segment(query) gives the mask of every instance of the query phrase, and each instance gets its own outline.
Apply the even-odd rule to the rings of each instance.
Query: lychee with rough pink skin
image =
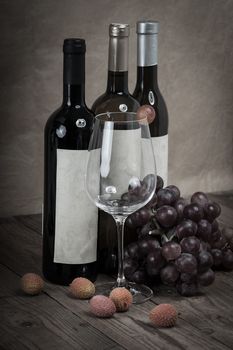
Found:
[[[116,307],[117,312],[123,312],[128,310],[133,301],[133,299],[132,295],[129,290],[128,290],[124,287],[117,287],[112,290],[109,296],[109,297],[114,303]]]
[[[79,277],[73,280],[69,287],[70,292],[72,295],[74,297],[78,299],[88,299],[92,297],[95,293],[95,287],[93,283],[89,280],[85,278]]]
[[[172,327],[175,325],[178,316],[176,308],[173,305],[169,304],[160,304],[152,309],[150,312],[149,317],[150,320],[155,327]]]
[[[32,295],[36,295],[40,293],[43,289],[44,285],[44,282],[42,278],[38,275],[34,273],[26,273],[21,279],[21,289],[27,294]]]
[[[116,312],[116,308],[114,302],[109,298],[103,295],[97,295],[93,297],[92,297],[90,301],[90,305],[91,311],[95,316],[102,318],[108,318],[112,317],[115,312]]]
[[[155,118],[156,114],[154,108],[150,105],[141,105],[137,110],[137,118],[140,120],[144,118],[147,118],[148,124],[151,124]]]

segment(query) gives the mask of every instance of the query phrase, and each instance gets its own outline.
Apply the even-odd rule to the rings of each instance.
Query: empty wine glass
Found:
[[[156,169],[154,156],[147,118],[141,117],[135,113],[123,112],[112,112],[97,115],[92,136],[89,145],[89,155],[86,174],[86,188],[89,196],[97,207],[112,215],[117,225],[118,255],[118,273],[116,283],[112,284],[107,283],[97,286],[98,293],[108,295],[113,288],[118,287],[126,287],[131,291],[134,303],[141,303],[150,298],[153,294],[152,290],[147,286],[130,282],[127,281],[124,275],[123,260],[124,249],[123,245],[124,237],[124,226],[126,218],[131,214],[147,204],[153,196],[156,186]]]

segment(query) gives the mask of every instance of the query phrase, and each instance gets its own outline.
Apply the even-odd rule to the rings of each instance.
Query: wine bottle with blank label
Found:
[[[141,105],[148,104],[155,108],[156,116],[154,120],[150,125],[150,129],[155,156],[156,160],[157,174],[163,178],[165,187],[167,185],[168,169],[168,114],[166,105],[163,96],[162,96],[158,86],[157,75],[157,53],[158,31],[159,23],[155,21],[139,21],[137,24],[137,80],[135,89],[133,95],[140,103]]]
[[[97,235],[98,213],[96,208],[89,199],[85,187],[85,173],[89,141],[93,127],[94,115],[86,106],[85,101],[85,54],[86,48],[84,39],[65,39],[63,47],[64,57],[64,85],[63,102],[61,107],[53,113],[46,123],[45,130],[44,173],[44,197],[43,220],[43,275],[51,282],[64,285],[68,285],[76,277],[85,277],[93,281],[96,279],[97,267]]]
[[[129,39],[129,24],[118,24],[112,23],[109,27],[109,44],[108,67],[108,72],[107,87],[105,93],[100,96],[93,104],[92,109],[95,115],[108,112],[135,112],[140,105],[138,101],[129,93],[128,86],[128,61]],[[117,245],[116,226],[112,216],[102,211],[99,211],[98,240],[98,261],[99,271],[106,273],[112,273],[116,271],[117,263]],[[122,140],[120,131],[119,133],[119,142],[125,142],[126,150],[128,147],[128,143],[131,140],[125,138]],[[119,155],[119,162],[124,163],[122,156],[128,155],[126,151],[125,155]]]

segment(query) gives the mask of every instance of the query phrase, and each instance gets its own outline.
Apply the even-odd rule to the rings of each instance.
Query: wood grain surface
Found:
[[[181,297],[173,289],[163,286],[156,286],[154,296],[150,301],[140,305],[133,305],[127,313],[116,313],[112,319],[97,319],[90,313],[88,301],[75,300],[69,295],[67,287],[59,286],[46,282],[44,292],[37,296],[30,297],[23,294],[20,290],[20,277],[27,272],[33,272],[41,274],[41,251],[42,247],[41,226],[41,215],[31,215],[1,219],[0,220],[0,349],[12,350],[31,349],[55,350],[80,349],[104,350],[109,349],[133,349],[137,350],[148,349],[176,350],[181,349],[195,350],[201,349],[226,350],[233,349],[233,272],[216,272],[216,282],[211,286],[202,290],[200,295],[190,298]],[[161,303],[171,303],[176,306],[179,313],[177,325],[173,328],[167,329],[157,329],[151,326],[148,317],[149,311],[156,305]],[[211,198],[221,204],[222,210],[220,221],[223,226],[233,227],[233,192],[220,194],[212,194]],[[108,280],[111,278],[102,275],[98,277],[98,281]]]

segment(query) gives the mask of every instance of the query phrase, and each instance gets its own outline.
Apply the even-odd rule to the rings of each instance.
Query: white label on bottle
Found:
[[[164,186],[167,186],[168,174],[168,135],[163,135],[165,136],[156,137],[152,137],[152,141],[155,157],[156,162],[157,174],[158,175],[162,177],[164,181]]]
[[[54,263],[77,264],[81,264],[90,263],[96,261],[97,245],[97,209],[89,199],[85,187],[85,177],[86,165],[88,154],[87,150],[71,150],[57,149],[57,168],[56,191],[56,209],[55,232]]]

